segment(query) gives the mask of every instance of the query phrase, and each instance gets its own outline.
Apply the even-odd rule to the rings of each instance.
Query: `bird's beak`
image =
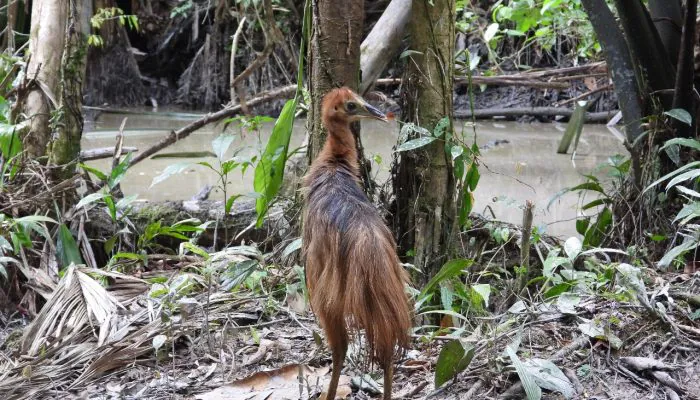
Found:
[[[363,99],[356,95],[356,99],[361,106],[358,111],[357,116],[361,117],[378,119],[379,120],[386,122],[388,121],[386,115]]]
[[[386,115],[376,108],[371,105],[367,103],[364,103],[363,106],[366,112],[368,117],[377,119],[387,123],[388,120],[386,116]]]

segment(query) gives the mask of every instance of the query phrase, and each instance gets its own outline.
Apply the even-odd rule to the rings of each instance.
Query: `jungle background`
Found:
[[[698,126],[700,59],[697,0],[366,0],[3,0],[0,8],[0,391],[6,399],[59,398],[305,399],[322,397],[329,377],[330,354],[308,304],[301,250],[301,178],[326,139],[320,116],[320,99],[332,88],[347,85],[394,118],[391,123],[369,122],[356,126],[363,187],[394,232],[403,264],[412,276],[411,294],[416,314],[412,348],[396,363],[394,398],[563,399],[700,399],[700,280],[698,246],[700,242],[700,172]],[[338,394],[359,400],[382,392],[381,372],[364,362],[362,337],[352,345]]]

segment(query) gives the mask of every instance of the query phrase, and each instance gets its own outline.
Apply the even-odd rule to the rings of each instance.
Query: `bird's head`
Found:
[[[322,103],[322,114],[323,120],[327,123],[331,121],[342,123],[350,123],[365,118],[377,119],[385,122],[388,120],[386,115],[371,105],[364,99],[345,86],[333,90],[324,96]]]

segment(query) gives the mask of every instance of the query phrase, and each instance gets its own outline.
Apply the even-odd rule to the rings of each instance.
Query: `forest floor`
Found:
[[[68,288],[78,284],[83,294],[89,291],[81,277],[94,271],[70,269],[56,288],[57,303],[47,304],[33,321],[33,333],[45,325],[64,324],[65,335],[26,339],[27,321],[16,315],[0,318],[0,362],[8,367],[0,377],[0,390],[6,399],[41,398],[138,399],[317,399],[330,378],[330,353],[301,292],[278,286],[293,272],[268,268],[266,277],[247,289],[228,291],[226,277],[210,293],[193,263],[171,262],[133,274],[104,273],[111,283],[107,291],[119,305],[117,314],[97,326],[64,304],[82,298]],[[700,399],[700,271],[656,273],[652,268],[631,268],[643,275],[637,277],[622,275],[605,290],[565,294],[545,300],[539,295],[517,300],[505,311],[493,311],[509,294],[493,293],[490,309],[454,321],[454,328],[435,335],[414,334],[413,347],[395,365],[394,398],[419,399],[492,399],[525,398],[520,382],[505,349],[510,346],[520,352],[522,363],[546,390],[543,398],[632,399]],[[342,374],[340,394],[355,399],[375,397],[381,390],[381,370],[365,368],[360,343],[352,345]],[[457,338],[474,354],[467,368],[436,391],[434,380],[441,348]],[[228,249],[218,259],[245,261],[244,251]],[[629,298],[621,288],[630,282],[639,287],[635,298]],[[20,346],[30,350],[39,343],[35,355],[19,357]],[[89,300],[84,300],[88,313],[99,314]],[[51,315],[56,305],[66,314]],[[362,377],[368,377],[358,392]]]

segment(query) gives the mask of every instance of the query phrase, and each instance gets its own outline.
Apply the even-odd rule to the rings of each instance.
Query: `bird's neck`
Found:
[[[348,123],[332,121],[326,121],[326,125],[328,132],[328,137],[319,157],[329,162],[336,163],[340,160],[350,167],[352,171],[355,175],[359,175],[359,169],[356,142]]]

